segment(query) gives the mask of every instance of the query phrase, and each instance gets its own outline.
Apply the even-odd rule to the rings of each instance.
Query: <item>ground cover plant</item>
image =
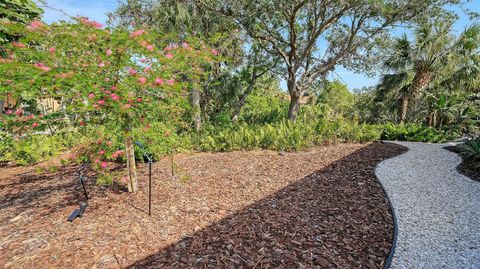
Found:
[[[458,169],[464,174],[475,180],[480,181],[480,138],[476,137],[478,138],[473,138],[468,140],[461,144],[454,147],[449,147],[449,149],[455,152],[460,154],[462,156],[463,160],[462,164],[459,165]]]

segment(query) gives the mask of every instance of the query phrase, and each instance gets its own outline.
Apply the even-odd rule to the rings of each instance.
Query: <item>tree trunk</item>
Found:
[[[408,110],[409,98],[408,96],[403,96],[401,101],[400,114],[400,123],[404,123],[405,122]]]
[[[0,99],[0,114],[3,114],[4,110],[4,100]]]
[[[300,97],[295,93],[296,94],[291,94],[290,106],[289,107],[288,117],[291,122],[295,122],[300,108]]]
[[[196,83],[192,83],[191,102],[191,103],[193,110],[193,121],[195,130],[198,131],[201,129],[202,125],[201,111],[200,104],[200,93],[198,89],[198,84]]]
[[[230,117],[233,122],[237,122],[238,121],[238,117],[240,113],[242,108],[245,104],[248,97],[252,92],[254,87],[254,82],[252,82],[245,91],[241,98],[240,99],[237,105],[234,109]]]
[[[429,112],[429,113],[426,118],[425,120],[425,124],[430,127],[434,126],[433,125],[433,116],[434,112]]]
[[[421,70],[417,71],[411,85],[412,88],[411,93],[412,98],[415,99],[419,98],[425,89],[426,89],[432,78],[432,74],[430,72]]]
[[[288,117],[291,122],[295,122],[300,108],[300,97],[301,95],[299,89],[297,85],[295,74],[293,70],[289,68],[288,73],[287,87],[290,94],[290,104],[289,108]]]
[[[128,178],[128,191],[130,192],[134,192],[138,191],[138,184],[136,168],[135,157],[134,148],[132,138],[130,134],[129,130],[125,131],[125,145],[127,162]]]

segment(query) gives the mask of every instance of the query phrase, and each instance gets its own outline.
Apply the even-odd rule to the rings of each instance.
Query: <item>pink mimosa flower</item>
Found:
[[[8,109],[6,112],[7,115],[9,115],[13,113],[12,109]]]
[[[167,79],[167,84],[170,85],[174,85],[174,81],[175,82],[173,79],[169,79],[168,81]]]
[[[150,45],[152,44],[148,45],[147,44],[146,49],[149,51],[153,51],[154,47],[154,45]]]
[[[105,67],[105,64],[102,62],[101,61],[98,65],[98,67]]]
[[[83,24],[97,28],[102,28],[103,26],[104,25],[96,21],[92,21],[87,18],[89,17],[81,17],[80,20],[81,23]]]
[[[19,116],[23,114],[24,110],[23,112],[23,109],[20,108],[16,110],[15,113],[15,114]]]
[[[32,128],[35,128],[39,126],[40,125],[36,122],[35,122],[33,123],[32,124]]]
[[[127,109],[131,108],[131,104],[126,104],[125,103],[124,108]]]
[[[170,45],[166,47],[165,46],[164,51],[169,51],[173,50],[173,46]]]
[[[214,49],[211,50],[211,51],[214,56],[215,54],[215,56],[219,54],[218,50]]]
[[[94,160],[94,163],[98,164],[100,161],[98,158]]]
[[[154,82],[155,82],[155,84],[159,85],[163,85],[164,84],[164,80],[160,78],[157,77]]]
[[[106,163],[105,161],[101,163],[101,167],[103,168],[107,168],[108,165],[107,162]]]
[[[116,153],[121,156],[122,154],[123,156],[123,150],[117,150]]]
[[[136,73],[138,72],[134,69],[130,67],[128,70],[128,73],[133,76],[134,75],[138,74]]]
[[[105,100],[101,99],[103,100],[99,100],[98,103],[100,105],[105,105]]]
[[[109,82],[110,81],[110,77],[109,79],[108,77],[104,79],[105,82]]]
[[[105,150],[100,150],[99,153],[100,155],[104,155],[105,154]]]
[[[113,145],[112,144],[112,141],[108,141],[105,143],[109,146]]]
[[[54,54],[56,50],[55,47],[50,47],[49,50],[50,53],[53,54]]]
[[[141,84],[145,84],[147,80],[145,77],[140,77],[138,80],[139,83]]]
[[[111,49],[107,49],[106,51],[106,55],[109,56],[112,54],[112,50]]]
[[[112,89],[113,91],[117,89],[117,86],[116,85],[112,85],[111,87],[111,91]]]
[[[142,102],[143,99],[139,97],[138,99],[137,97],[137,102],[140,102],[138,103]]]
[[[140,59],[141,64],[142,63],[145,63],[147,61],[145,60],[147,59],[144,58]]]
[[[25,48],[26,46],[26,45],[20,42],[12,42],[12,45],[17,48]]]
[[[135,31],[130,34],[130,37],[136,37],[141,35],[144,34],[145,31],[142,29],[137,30]]]
[[[111,158],[114,159],[118,158],[118,154],[116,153],[112,153]]]
[[[187,49],[190,48],[189,44],[187,42],[183,42],[182,45],[182,47]]]
[[[110,94],[112,95],[110,96],[112,100],[116,101],[120,100],[120,97],[116,94],[112,93],[114,94]]]
[[[150,68],[152,67],[148,66],[144,68],[144,72],[147,73],[152,69]]]
[[[95,96],[95,94],[94,93],[90,93],[88,96],[89,99],[93,99]]]
[[[140,43],[140,45],[143,47],[145,47],[150,44],[145,40],[141,40]]]
[[[35,63],[34,66],[43,71],[48,71],[51,69],[42,63]]]
[[[169,53],[168,52],[165,56],[166,58],[171,59],[173,58],[173,54]]]
[[[96,21],[91,21],[90,20],[89,25],[94,27],[97,28],[102,28],[103,26],[104,25]]]
[[[40,28],[44,26],[44,24],[42,22],[38,21],[34,20],[36,21],[33,21],[26,27],[31,30],[35,30]]]
[[[8,59],[0,58],[0,63],[10,63],[14,61],[12,59]]]

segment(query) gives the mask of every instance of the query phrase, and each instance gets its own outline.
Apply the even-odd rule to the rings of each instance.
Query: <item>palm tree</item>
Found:
[[[467,39],[470,43],[472,40],[465,37],[476,37],[480,36],[480,28],[478,24],[473,25],[464,31],[459,38],[455,38],[451,33],[452,22],[448,22],[436,21],[438,22],[424,24],[418,27],[414,33],[415,39],[412,43],[405,34],[401,37],[396,39],[391,57],[386,60],[384,64],[387,70],[392,71],[392,73],[383,75],[381,81],[377,87],[378,95],[377,99],[385,98],[386,94],[391,94],[399,100],[399,119],[401,123],[405,122],[411,102],[417,101],[437,77],[441,74],[445,67],[455,65],[451,72],[451,75],[460,70],[468,67],[468,58],[461,55],[462,50],[464,51]],[[463,61],[459,64],[459,58]]]

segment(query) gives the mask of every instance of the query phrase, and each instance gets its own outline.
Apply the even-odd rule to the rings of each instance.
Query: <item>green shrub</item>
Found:
[[[480,161],[480,136],[476,138],[471,140],[466,141],[464,144],[458,146],[459,151],[460,149],[460,154],[465,157],[476,161]]]
[[[249,124],[261,124],[274,123],[284,121],[287,116],[288,110],[288,102],[277,97],[273,96],[260,96],[252,95],[249,96],[245,105],[242,109],[240,116],[240,121]]]
[[[15,140],[11,137],[3,133],[0,139],[0,162],[6,162],[13,161],[20,165],[30,165],[46,159],[49,157],[59,154],[71,147],[74,142],[74,135],[71,133],[64,132],[66,133],[60,133],[53,135],[37,134],[26,137],[19,140]]]
[[[449,129],[439,130],[432,127],[428,127],[416,124],[399,124],[387,123],[382,126],[381,140],[397,140],[401,141],[424,142],[443,143],[449,141],[451,141],[459,137],[460,135],[458,131],[454,129]]]
[[[264,149],[294,151],[304,149],[309,147],[327,142],[365,142],[379,139],[381,132],[379,127],[365,124],[357,124],[344,119],[328,120],[322,118],[315,121],[298,120],[295,124],[288,121],[275,122],[271,124],[255,125],[242,124],[228,128],[217,128],[209,126],[202,131],[193,141],[196,150],[207,151],[229,151],[245,149]]]
[[[99,173],[97,177],[96,183],[99,185],[105,186],[109,186],[113,184],[113,176],[111,174],[107,173]]]
[[[150,128],[142,130],[138,130],[133,133],[133,137],[135,141],[139,141],[144,146],[144,150],[136,145],[135,150],[136,159],[143,160],[143,155],[144,153],[152,157],[155,161],[160,159],[164,155],[169,154],[173,151],[178,152],[189,151],[192,147],[191,142],[191,138],[187,132],[181,135],[177,133],[175,129],[162,122],[155,122],[150,125]]]

